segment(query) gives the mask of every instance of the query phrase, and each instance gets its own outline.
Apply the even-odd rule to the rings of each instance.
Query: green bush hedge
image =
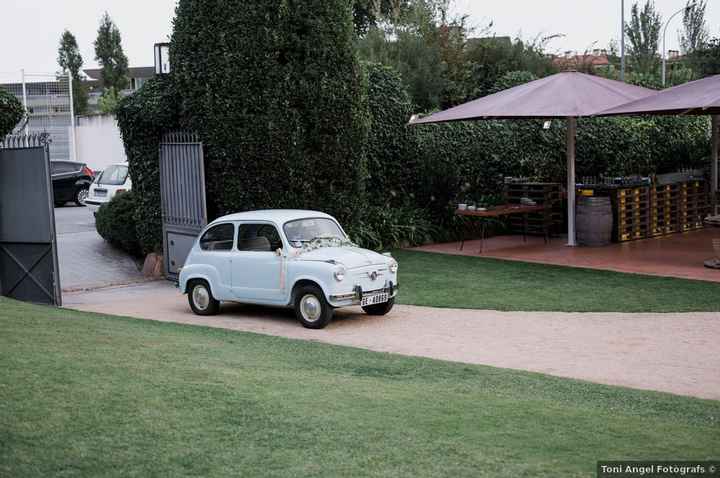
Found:
[[[136,205],[134,220],[137,225],[137,232],[142,253],[158,252],[162,245],[162,227],[159,170],[159,145],[162,133],[179,128],[179,102],[174,84],[169,78],[157,78],[148,81],[132,95],[122,98],[118,105],[116,116],[123,140],[129,165],[129,172],[133,182],[133,189]]]
[[[483,121],[407,127],[412,108],[408,92],[396,71],[370,63],[362,70],[354,54],[351,10],[347,1],[304,0],[291,3],[251,1],[241,9],[221,9],[221,2],[206,0],[180,0],[172,42],[173,72],[171,78],[152,80],[133,95],[120,101],[117,116],[124,140],[137,196],[136,221],[142,252],[149,252],[161,246],[158,146],[162,132],[180,128],[198,131],[205,145],[207,201],[210,220],[226,213],[263,208],[306,208],[323,210],[338,217],[356,242],[375,248],[452,238],[460,226],[452,212],[457,202],[499,202],[504,176],[531,176],[550,181],[565,182],[565,121],[554,121],[549,131],[542,128],[542,121]],[[705,167],[709,151],[707,118],[651,117],[647,118],[585,118],[578,121],[577,176],[663,173],[682,167]],[[532,79],[530,72],[516,71],[500,77],[493,89],[503,89]]]
[[[4,138],[4,136],[12,132],[13,128],[20,122],[24,114],[24,109],[21,102],[12,94],[0,88],[0,139]]]
[[[111,244],[135,256],[139,256],[143,252],[138,235],[138,223],[136,220],[136,208],[137,204],[136,197],[133,191],[129,191],[117,195],[108,203],[100,207],[96,215],[96,227],[98,234]]]
[[[350,2],[343,0],[300,0],[293,2],[268,2],[260,0],[244,2],[242,8],[228,9],[220,2],[205,0],[180,0],[171,45],[173,73],[183,100],[183,114],[186,126],[199,132],[205,144],[208,197],[211,216],[250,209],[287,207],[324,209],[342,219],[354,216],[363,202],[363,187],[366,168],[364,147],[368,124],[365,79],[354,53],[354,35]]]

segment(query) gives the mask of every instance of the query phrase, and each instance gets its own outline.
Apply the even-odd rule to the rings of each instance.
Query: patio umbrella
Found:
[[[575,225],[575,145],[577,122],[578,117],[592,116],[604,110],[655,94],[652,90],[577,72],[563,72],[508,89],[425,117],[411,119],[410,125],[456,121],[495,119],[538,119],[567,118],[567,178],[568,212],[568,245],[576,246]]]
[[[718,160],[719,137],[718,132],[720,125],[720,75],[716,75],[663,90],[651,96],[637,100],[600,112],[597,116],[626,115],[712,115],[711,189],[714,214],[717,214]]]

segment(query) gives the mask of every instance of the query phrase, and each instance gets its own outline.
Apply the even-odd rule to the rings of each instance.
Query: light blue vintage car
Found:
[[[397,272],[398,264],[391,256],[360,248],[351,242],[337,221],[331,216],[320,212],[303,210],[259,210],[228,215],[215,220],[204,229],[191,250],[179,275],[179,289],[188,295],[189,305],[197,315],[212,315],[218,313],[220,302],[228,301],[294,308],[298,320],[307,328],[323,328],[331,320],[335,308],[356,305],[360,305],[366,313],[373,315],[386,315],[392,309],[398,288]]]

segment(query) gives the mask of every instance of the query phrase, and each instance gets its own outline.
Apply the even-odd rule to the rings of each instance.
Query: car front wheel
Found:
[[[327,301],[323,292],[319,287],[308,285],[299,288],[295,294],[294,309],[297,318],[305,328],[318,329],[324,328],[332,318],[334,311],[332,307]]]
[[[188,299],[190,307],[195,314],[204,316],[215,315],[219,312],[219,301],[213,297],[209,286],[204,280],[197,280],[192,282],[191,282],[188,288]]]
[[[390,298],[387,302],[362,307],[365,312],[369,315],[375,315],[380,316],[388,314],[392,309],[394,305],[394,298]]]

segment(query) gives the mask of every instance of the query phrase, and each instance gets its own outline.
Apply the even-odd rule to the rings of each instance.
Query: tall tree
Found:
[[[58,64],[64,77],[70,72],[73,82],[73,105],[75,114],[82,114],[87,111],[88,93],[86,88],[82,81],[80,73],[83,64],[83,60],[75,37],[70,31],[66,29],[61,36],[58,52]]]
[[[646,0],[645,5],[641,9],[636,1],[631,8],[631,16],[630,21],[625,24],[625,34],[629,42],[629,55],[632,65],[638,73],[654,73],[657,69],[659,62],[657,54],[662,20],[661,16],[655,7],[653,0]]]
[[[683,17],[683,29],[680,33],[680,43],[683,53],[688,54],[704,47],[709,42],[709,34],[705,19],[707,0],[688,0]]]
[[[101,76],[103,87],[106,90],[113,88],[117,91],[120,91],[128,86],[128,60],[122,49],[120,31],[106,11],[101,19],[97,37],[94,43],[96,59],[101,67]]]

